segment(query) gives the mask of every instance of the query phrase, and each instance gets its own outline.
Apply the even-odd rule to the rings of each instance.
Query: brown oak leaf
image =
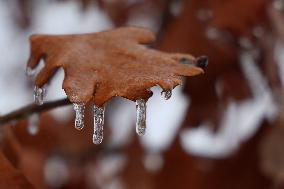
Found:
[[[110,99],[115,96],[120,96],[132,100],[142,99],[147,100],[153,93],[148,89],[153,86],[158,85],[164,90],[170,90],[181,83],[181,76],[193,76],[204,72],[202,68],[207,65],[207,57],[195,58],[189,54],[167,53],[148,48],[144,45],[154,42],[155,38],[154,34],[145,28],[133,27],[124,27],[107,31],[97,33],[70,35],[33,35],[30,37],[31,45],[31,55],[28,62],[28,68],[34,69],[42,58],[46,62],[44,67],[37,76],[35,82],[36,86],[41,87],[46,84],[56,70],[60,67],[64,68],[65,75],[63,87],[70,101],[74,103],[86,103],[90,101],[94,102],[97,106],[101,106]]]

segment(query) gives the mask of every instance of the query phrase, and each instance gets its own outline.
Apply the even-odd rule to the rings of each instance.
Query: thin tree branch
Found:
[[[64,99],[57,100],[55,101],[47,102],[42,105],[31,104],[14,111],[2,116],[0,116],[0,125],[2,125],[11,121],[16,120],[22,119],[30,115],[30,114],[43,112],[52,109],[59,107],[64,106],[71,104],[71,102],[66,98]]]

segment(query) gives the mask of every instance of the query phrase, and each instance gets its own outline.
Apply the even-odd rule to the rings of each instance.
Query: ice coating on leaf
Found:
[[[145,134],[146,130],[146,103],[144,99],[138,99],[140,100],[136,100],[136,117],[137,115],[136,120],[136,132],[139,136],[143,136]]]
[[[35,113],[31,115],[28,120],[28,125],[27,129],[29,134],[34,135],[36,135],[38,133],[39,129],[39,121],[40,117],[39,114]]]
[[[85,106],[84,104],[80,104],[74,103],[73,106],[76,115],[75,116],[75,128],[79,130],[82,130],[84,126],[84,118]]]
[[[105,108],[103,107],[101,107],[94,105],[94,127],[93,142],[94,144],[98,144],[102,143],[103,137],[103,132],[104,120],[104,116]]]
[[[34,89],[34,102],[38,105],[42,105],[44,100],[45,92],[45,88],[41,88],[37,86],[35,86]]]
[[[161,94],[164,98],[165,100],[169,100],[171,98],[172,94],[172,90],[163,90],[161,93]]]
[[[144,136],[146,127],[146,102],[153,94],[149,89],[154,86],[159,86],[165,91],[161,94],[168,100],[171,96],[171,90],[182,83],[182,76],[194,76],[204,73],[203,68],[206,66],[207,58],[198,59],[189,54],[177,53],[169,53],[149,48],[144,45],[153,43],[155,40],[155,34],[147,29],[139,27],[124,27],[96,33],[63,35],[34,35],[30,36],[31,52],[27,65],[27,74],[32,73],[34,69],[39,67],[40,61],[44,62],[44,66],[36,76],[35,81],[34,99],[37,104],[43,104],[44,90],[42,87],[53,77],[57,69],[64,68],[64,79],[62,87],[68,98],[74,105],[74,110],[76,111],[75,126],[79,130],[83,128],[84,124],[84,106],[80,105],[90,103],[95,104],[94,109],[94,127],[93,142],[97,144],[101,143],[103,139],[104,111],[104,104],[113,97],[118,96],[131,100],[137,103],[137,133]]]
[[[201,68],[196,65],[197,59],[189,54],[173,53],[168,53],[146,47],[143,45],[155,42],[155,35],[147,29],[138,27],[124,27],[115,29],[96,33],[69,35],[32,35],[30,39],[31,45],[31,53],[27,67],[32,69],[36,68],[40,60],[44,59],[44,67],[36,77],[35,84],[40,87],[48,82],[58,68],[63,67],[65,74],[63,88],[70,101],[74,103],[84,103],[93,102],[98,106],[102,106],[113,97],[118,96],[134,101],[138,99],[143,99],[147,100],[152,94],[148,89],[154,86],[158,85],[165,90],[169,90],[182,83],[181,76],[194,76],[205,72]],[[186,64],[180,64],[180,59],[187,59]]]

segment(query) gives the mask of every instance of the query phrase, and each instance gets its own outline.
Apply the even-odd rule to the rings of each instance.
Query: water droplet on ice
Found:
[[[35,86],[34,89],[34,101],[37,105],[41,105],[43,104],[43,100],[45,95],[45,88],[41,88],[37,86]]]
[[[94,106],[94,126],[93,143],[96,144],[100,144],[102,142],[103,138],[103,134],[104,118],[104,114],[105,108],[103,107],[99,107],[95,105]]]
[[[79,130],[82,130],[84,126],[84,117],[85,105],[83,104],[77,104],[75,103],[74,102],[73,107],[75,111],[76,116],[75,119],[75,128]]]
[[[172,90],[163,90],[161,93],[161,94],[164,98],[166,100],[170,99],[172,95]]]
[[[27,129],[29,134],[34,135],[36,135],[38,133],[39,129],[39,121],[40,117],[39,114],[35,113],[31,115],[28,120],[28,125]]]
[[[136,100],[136,117],[137,115],[136,120],[136,132],[139,136],[143,136],[145,134],[146,130],[146,103],[144,99],[138,99],[140,100]]]

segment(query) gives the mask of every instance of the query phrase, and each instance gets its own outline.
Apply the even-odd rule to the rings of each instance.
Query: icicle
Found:
[[[43,100],[45,95],[45,88],[41,88],[37,86],[35,86],[34,89],[34,102],[39,105],[42,105],[43,104]]]
[[[40,118],[39,114],[35,113],[33,114],[29,117],[27,131],[28,129],[28,133],[32,135],[36,135],[38,133],[39,129],[39,120]]]
[[[102,142],[103,138],[103,134],[104,118],[104,114],[105,108],[103,107],[99,107],[95,105],[94,106],[94,126],[93,143],[96,144],[100,144]]]
[[[74,103],[73,106],[74,109],[76,114],[75,123],[75,128],[79,130],[82,130],[84,126],[84,117],[85,105],[83,104],[78,104]]]
[[[169,90],[163,90],[161,93],[161,94],[164,98],[165,100],[169,100],[171,98],[172,94],[172,90],[171,89]]]
[[[144,135],[146,130],[146,103],[144,99],[138,99],[140,100],[136,100],[136,117],[137,115],[136,120],[136,133],[140,136]]]

